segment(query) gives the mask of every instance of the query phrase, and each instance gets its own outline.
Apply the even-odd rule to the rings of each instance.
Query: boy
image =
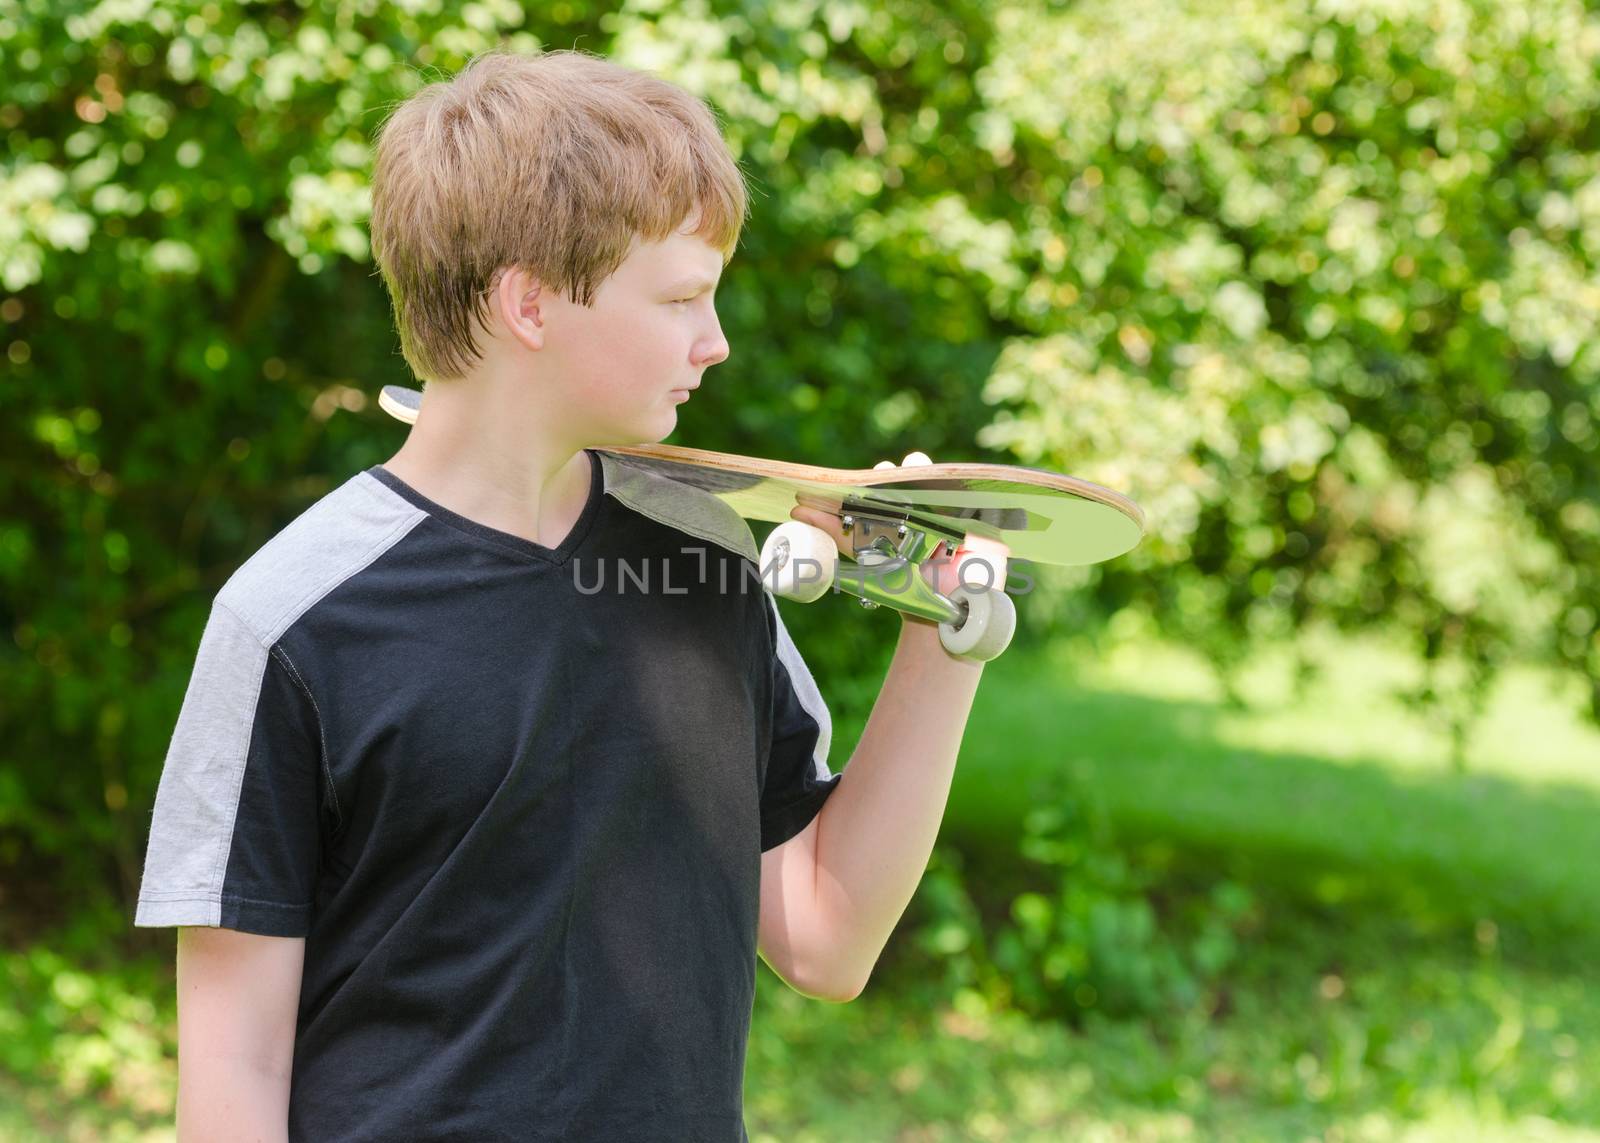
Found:
[[[525,57],[496,50],[403,103],[382,130],[373,177],[372,239],[410,367],[428,383],[421,413],[402,449],[320,499],[244,564],[216,596],[159,786],[135,925],[177,926],[181,1139],[743,1141],[741,1089],[758,954],[797,991],[838,1002],[855,997],[914,890],[934,842],[980,667],[945,654],[933,624],[906,618],[887,681],[845,775],[829,772],[830,716],[760,579],[749,527],[717,500],[601,456],[592,446],[660,441],[708,368],[729,356],[711,300],[747,210],[744,186],[707,107],[675,86],[576,51]]]

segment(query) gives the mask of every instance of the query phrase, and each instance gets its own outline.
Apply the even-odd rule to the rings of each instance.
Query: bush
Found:
[[[1241,934],[1255,920],[1256,898],[1243,886],[1224,879],[1199,896],[1164,901],[1156,891],[1156,874],[1118,847],[1103,813],[1083,789],[1070,784],[1027,815],[1017,854],[996,857],[994,868],[1010,866],[1032,870],[1020,891],[986,890],[987,879],[967,872],[969,858],[948,845],[937,848],[912,909],[914,954],[935,962],[942,988],[977,995],[990,1009],[1011,1008],[1031,1015],[1080,1022],[1089,1011],[1122,1018],[1199,1005],[1237,956]]]

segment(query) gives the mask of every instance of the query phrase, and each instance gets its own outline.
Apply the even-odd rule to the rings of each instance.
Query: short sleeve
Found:
[[[826,762],[831,738],[831,720],[823,697],[800,653],[783,624],[772,593],[763,591],[772,636],[771,679],[771,724],[761,797],[761,848],[764,853],[800,833],[817,814],[842,777],[831,772]]]
[[[266,935],[303,936],[308,933],[321,850],[318,783],[322,773],[322,738],[314,700],[282,648],[269,648],[219,599],[213,603],[158,785],[134,923],[136,927],[213,926]]]

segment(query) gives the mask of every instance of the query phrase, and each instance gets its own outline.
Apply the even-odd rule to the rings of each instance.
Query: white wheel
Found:
[[[1016,615],[1013,601],[1002,590],[974,590],[959,585],[949,596],[956,603],[966,601],[968,608],[966,619],[959,628],[949,623],[939,624],[940,641],[946,651],[955,656],[977,662],[986,662],[997,657],[1006,649],[1015,631]]]
[[[834,582],[839,553],[835,542],[826,532],[797,519],[779,524],[768,536],[761,550],[759,568],[763,583],[776,595],[802,602],[812,602],[826,593]]]
[[[915,451],[906,455],[899,465],[890,460],[884,460],[877,462],[874,466],[874,470],[889,468],[918,466],[932,464],[931,458],[925,453],[920,451]]]

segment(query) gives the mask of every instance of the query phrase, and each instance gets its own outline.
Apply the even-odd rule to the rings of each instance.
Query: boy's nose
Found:
[[[705,343],[697,359],[697,363],[704,367],[717,364],[727,359],[731,350],[727,341],[719,332],[717,337]]]

